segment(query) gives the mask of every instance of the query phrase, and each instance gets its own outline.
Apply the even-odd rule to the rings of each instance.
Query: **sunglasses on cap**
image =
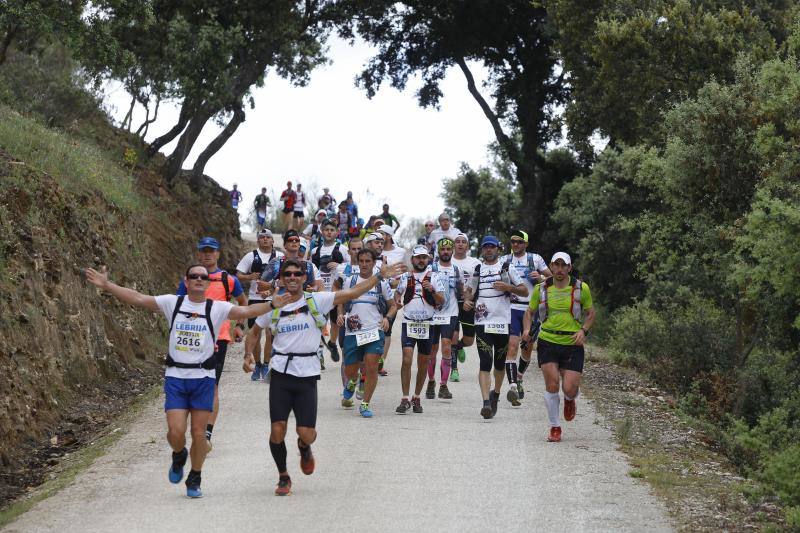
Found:
[[[299,278],[303,276],[303,272],[299,271],[286,271],[281,274],[281,277],[286,278],[292,277]]]
[[[191,280],[200,280],[207,281],[209,280],[209,276],[205,274],[191,273],[187,275],[187,278]]]

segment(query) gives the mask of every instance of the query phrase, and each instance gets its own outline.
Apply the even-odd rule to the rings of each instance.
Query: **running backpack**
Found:
[[[581,320],[583,312],[581,304],[582,280],[570,276],[571,298],[570,308],[573,317],[577,321]],[[539,321],[543,324],[547,318],[548,300],[548,288],[552,286],[554,282],[553,278],[551,277],[544,282],[540,284],[540,294],[538,308]]]
[[[452,287],[449,274],[448,277],[448,290],[446,291],[445,302],[437,310],[445,309],[449,305],[450,297],[450,288],[455,288],[457,301],[461,301],[463,298],[463,282],[460,270],[457,265],[452,265],[454,270],[455,280],[455,287]],[[439,267],[439,263],[437,260],[432,266],[432,272],[440,272]]]
[[[406,305],[413,299],[416,293],[415,286],[417,282],[413,272],[409,272],[409,275],[407,279],[407,284],[403,298],[403,304]],[[428,290],[423,287],[422,290],[422,300],[435,308],[438,307],[434,296],[435,292],[434,291]],[[429,280],[431,277],[431,273],[429,270],[425,275],[422,281]]]
[[[478,279],[473,302],[477,303],[480,290],[480,286],[481,280],[480,271],[483,264],[479,263],[475,268],[472,276]],[[500,275],[501,277],[501,281],[508,283],[510,283],[509,267],[510,267],[510,260],[502,263]]]
[[[377,306],[379,311],[382,316],[386,316],[388,312],[389,307],[388,303],[384,297],[382,291],[381,283],[380,281],[376,287],[377,291],[378,289]],[[345,304],[344,309],[347,314],[352,310],[353,305],[356,301],[350,300]],[[349,288],[353,288],[356,284],[360,275],[353,275],[350,279],[350,283]]]
[[[265,265],[259,254],[257,249],[253,251],[253,259],[250,270],[250,273],[263,273]],[[268,263],[275,259],[276,255],[276,251],[273,249],[269,258]]]
[[[338,243],[336,243],[330,255],[332,261],[340,264],[344,262],[344,258],[342,254],[339,250],[341,245]],[[321,258],[321,251],[322,245],[316,247],[311,259],[314,265],[320,268]]]
[[[200,315],[180,310],[185,299],[185,295],[181,295],[177,297],[176,304],[171,317],[168,338],[173,330],[175,320],[178,314],[182,314],[188,317],[205,318],[212,339],[212,343],[216,343],[216,337],[212,321],[210,315],[214,300],[207,299],[205,303],[205,315]],[[185,368],[201,368],[207,370],[213,370],[216,366],[215,355],[213,354],[201,363],[191,364],[176,362],[168,352],[165,359],[166,366],[170,367]]]
[[[304,298],[307,304],[297,309],[290,311],[283,311],[281,308],[273,310],[271,317],[270,328],[273,335],[277,332],[277,326],[279,321],[282,316],[289,316],[294,314],[309,313],[313,318],[317,327],[321,330],[324,328],[327,322],[327,318],[320,313],[313,298],[313,294],[308,292],[304,292]]]

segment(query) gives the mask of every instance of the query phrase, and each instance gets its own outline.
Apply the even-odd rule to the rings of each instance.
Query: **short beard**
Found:
[[[427,264],[423,265],[422,265],[418,263],[412,263],[413,267],[416,272],[422,272],[427,268]]]

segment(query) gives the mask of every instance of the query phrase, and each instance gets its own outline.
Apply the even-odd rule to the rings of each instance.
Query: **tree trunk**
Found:
[[[125,129],[129,132],[132,124],[132,115],[135,105],[136,101],[136,97],[134,96],[131,101],[131,103],[127,113],[125,116],[121,125],[121,128]]]
[[[206,123],[214,114],[206,109],[201,109],[192,117],[182,134],[174,151],[168,158],[165,170],[165,177],[168,183],[172,183],[174,179],[180,172],[185,161]]]
[[[193,174],[196,179],[203,174],[205,166],[212,156],[216,154],[235,132],[241,123],[245,121],[245,112],[240,104],[234,110],[234,114],[232,118],[223,130],[218,135],[203,151],[199,156],[193,168]]]
[[[14,38],[20,26],[15,26],[8,29],[8,30],[3,37],[2,41],[0,41],[0,65],[4,64],[7,59],[7,53]]]
[[[157,98],[153,116],[154,117],[150,118],[149,113],[149,105],[145,103],[146,115],[145,120],[136,131],[136,135],[142,138],[146,136],[149,129],[149,125],[153,123],[157,120],[159,107],[160,103],[160,98]]]
[[[162,136],[157,138],[150,144],[150,148],[148,150],[148,157],[152,157],[164,146],[168,144],[178,136],[185,128],[191,117],[191,111],[192,107],[190,103],[184,102],[181,108],[181,111],[178,122],[175,126]]]

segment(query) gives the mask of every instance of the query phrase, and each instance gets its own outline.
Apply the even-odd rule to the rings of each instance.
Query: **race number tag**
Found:
[[[484,324],[484,332],[488,334],[508,334],[508,324],[502,323],[504,324]]]
[[[432,320],[433,324],[438,325],[448,325],[450,322],[450,317],[448,316],[434,316]]]
[[[194,330],[185,330],[176,328],[175,343],[175,348],[177,352],[180,352],[196,354],[201,354],[204,350],[206,332],[204,327],[202,331]]]
[[[410,322],[406,324],[406,329],[408,337],[421,340],[426,340],[430,338],[429,329],[429,323],[425,322]]]
[[[355,333],[357,346],[361,346],[379,340],[380,338],[378,329],[374,329],[368,331]]]

